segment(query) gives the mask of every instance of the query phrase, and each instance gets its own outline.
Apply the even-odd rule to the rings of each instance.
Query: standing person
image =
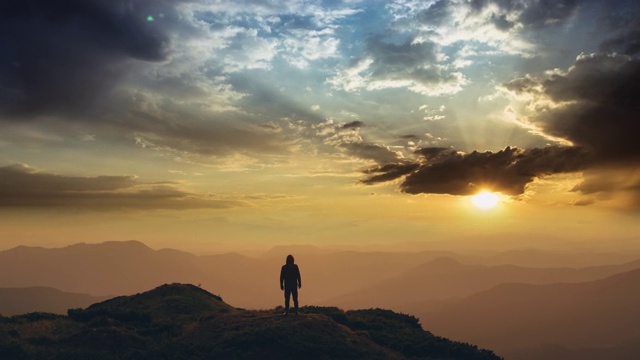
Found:
[[[285,312],[283,315],[289,315],[290,300],[290,296],[293,296],[294,306],[294,311],[295,315],[298,315],[298,288],[301,288],[301,277],[298,265],[294,264],[294,258],[292,255],[288,255],[286,259],[286,264],[282,266],[280,277],[280,284],[281,290],[284,290],[285,304]]]

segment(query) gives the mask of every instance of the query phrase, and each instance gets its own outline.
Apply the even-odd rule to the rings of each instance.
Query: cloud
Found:
[[[311,126],[316,130],[315,136],[322,141],[323,145],[328,145],[339,152],[355,158],[374,162],[378,164],[395,163],[401,161],[405,157],[401,151],[394,150],[392,146],[378,144],[365,140],[360,132],[361,128],[365,126],[364,122],[358,120],[346,123],[334,124],[332,120],[328,120],[323,123]],[[331,151],[328,148],[324,151]]]
[[[397,179],[403,177],[400,187],[403,192],[411,194],[429,193],[434,194],[468,195],[476,193],[482,189],[499,192],[509,195],[520,195],[524,193],[526,186],[536,178],[552,174],[574,172],[585,168],[589,163],[590,159],[584,151],[578,148],[553,146],[540,149],[525,150],[509,147],[497,152],[474,152],[466,154],[447,148],[425,148],[417,151],[419,158],[415,162],[407,163],[389,164],[364,171],[375,176],[362,180],[364,184],[373,184]]]
[[[144,0],[133,3],[122,0],[107,1],[101,0],[64,0],[52,2],[45,0],[32,0],[21,2],[5,2],[0,7],[0,21],[3,25],[0,40],[4,48],[0,55],[0,111],[14,115],[34,115],[46,113],[57,113],[72,114],[85,111],[112,89],[120,78],[130,70],[136,61],[155,62],[166,60],[171,50],[170,32],[183,31],[175,5],[186,1]],[[163,16],[154,22],[147,22],[147,15]]]
[[[516,96],[525,96],[528,100],[528,107],[536,112],[521,114],[547,134],[568,140],[591,151],[603,161],[618,161],[640,157],[640,143],[635,135],[640,107],[638,107],[637,96],[640,92],[640,60],[626,55],[601,54],[580,55],[574,64],[566,71],[556,71],[543,78],[520,78],[504,84],[505,88]]]
[[[364,123],[361,121],[351,121],[353,122],[346,123],[341,126],[342,129],[356,129],[360,128],[364,126]]]
[[[393,151],[387,147],[382,145],[374,144],[363,142],[347,142],[340,144],[340,147],[346,150],[348,154],[362,159],[375,161],[376,163],[383,164],[397,161],[401,158],[401,154]]]
[[[614,38],[609,39],[601,44],[600,49],[605,52],[618,52],[623,54],[632,55],[636,55],[640,53],[640,29],[630,31]]]
[[[214,157],[228,156],[239,153],[258,154],[266,154],[285,153],[289,151],[287,138],[289,134],[275,132],[263,126],[240,122],[232,123],[218,122],[214,121],[208,124],[199,122],[182,121],[170,118],[166,119],[159,114],[135,112],[129,115],[135,120],[128,124],[124,125],[134,133],[136,143],[139,147],[156,150],[171,155],[176,155],[186,158],[193,158],[202,161],[214,161]],[[182,114],[190,113],[186,108]],[[234,117],[232,113],[228,116]]]
[[[18,164],[0,167],[0,208],[15,207],[42,208],[42,207],[79,208],[97,210],[154,209],[169,209],[174,210],[216,208],[227,208],[248,206],[246,202],[236,200],[220,199],[211,196],[194,194],[180,189],[176,183],[142,183],[134,176],[101,176],[91,177],[69,176],[55,174],[38,171],[26,165]]]
[[[409,174],[417,170],[420,164],[414,163],[390,163],[392,164],[387,164],[364,170],[364,174],[373,174],[368,178],[360,181],[364,184],[369,185],[395,180],[401,177]]]
[[[578,0],[542,1],[480,0],[468,1],[448,1],[444,0],[419,2],[408,0],[400,0],[386,6],[391,22],[367,38],[361,54],[352,58],[351,62],[327,81],[335,88],[349,91],[405,88],[420,94],[435,96],[456,94],[463,90],[470,82],[465,73],[459,70],[484,60],[481,55],[497,56],[502,55],[514,55],[528,57],[539,56],[537,45],[544,36],[536,35],[545,29],[567,24],[580,9]]]
[[[634,57],[618,54],[580,55],[567,71],[555,70],[538,77],[530,75],[507,82],[503,86],[520,105],[513,108],[519,108],[519,114],[526,126],[534,125],[546,136],[570,141],[572,146],[548,146],[544,148],[524,149],[509,147],[497,152],[481,152],[461,153],[449,148],[424,148],[416,151],[418,159],[410,163],[390,163],[369,169],[364,173],[373,175],[361,181],[366,185],[392,180],[402,179],[400,186],[403,192],[412,194],[427,193],[462,195],[470,195],[483,188],[511,195],[522,195],[533,180],[547,175],[583,171],[585,180],[572,190],[587,196],[578,202],[583,205],[605,200],[637,208],[640,203],[640,183],[636,169],[640,161],[640,143],[636,140],[637,119],[640,109],[637,104],[637,96],[640,92],[640,61]]]
[[[467,80],[462,73],[454,71],[449,67],[441,63],[442,55],[436,43],[411,37],[399,43],[384,39],[391,34],[371,36],[367,41],[365,54],[328,81],[335,88],[351,91],[362,89],[371,90],[376,90],[392,88],[406,88],[417,93],[433,96],[458,93],[467,82]]]
[[[601,166],[584,172],[584,180],[571,190],[579,193],[583,196],[576,205],[590,205],[598,202],[616,208],[635,210],[640,210],[640,169],[639,163],[622,166],[619,164],[611,166]]]
[[[551,0],[529,1],[517,1],[476,0],[468,2],[475,13],[490,13],[489,17],[497,28],[503,30],[507,30],[518,26],[532,28],[554,25],[563,22],[572,16],[577,9],[579,4],[579,0]]]
[[[220,1],[211,4],[195,1],[142,0],[133,2],[125,0],[65,0],[57,1],[31,0],[26,2],[12,2],[0,4],[0,48],[0,123],[28,120],[32,127],[46,130],[64,136],[79,127],[91,134],[109,133],[111,139],[121,137],[147,149],[159,150],[178,158],[195,158],[200,163],[216,162],[218,157],[244,155],[257,157],[290,152],[291,134],[270,132],[256,124],[297,115],[311,121],[323,121],[319,115],[273,88],[273,84],[255,83],[255,71],[270,69],[275,61],[285,56],[302,58],[309,62],[334,56],[338,42],[333,35],[334,22],[353,13],[347,4],[337,3],[324,9],[311,2],[268,3],[247,1],[245,8],[232,1]],[[305,43],[300,39],[313,34],[313,41]],[[296,19],[308,19],[303,27]]]
[[[603,30],[607,33],[612,35],[599,46],[601,51],[610,53],[614,52],[629,55],[638,55],[640,52],[640,20],[637,15],[640,10],[640,6],[637,2],[623,3],[613,3],[607,2],[605,6],[601,20],[604,23]]]

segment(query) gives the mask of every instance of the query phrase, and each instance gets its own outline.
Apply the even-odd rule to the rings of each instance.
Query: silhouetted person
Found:
[[[294,262],[294,258],[292,255],[288,255],[286,259],[286,264],[282,266],[280,277],[280,284],[281,290],[284,290],[285,304],[285,311],[284,315],[288,315],[290,306],[290,297],[293,296],[294,306],[294,313],[298,316],[298,288],[301,288],[301,278],[299,268]]]

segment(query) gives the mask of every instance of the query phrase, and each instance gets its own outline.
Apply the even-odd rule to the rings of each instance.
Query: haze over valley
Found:
[[[635,356],[640,348],[627,347],[640,339],[635,310],[640,304],[640,292],[634,291],[640,275],[640,255],[627,253],[579,253],[525,250],[500,253],[469,254],[439,251],[394,252],[388,251],[343,250],[308,246],[278,246],[260,254],[225,253],[209,255],[197,255],[173,249],[155,250],[136,240],[94,244],[77,244],[61,248],[18,247],[0,252],[0,271],[5,275],[0,280],[0,313],[6,316],[38,311],[66,314],[68,308],[83,307],[115,296],[136,294],[166,283],[190,283],[221,296],[227,302],[241,308],[267,310],[280,305],[282,294],[277,283],[279,268],[287,254],[294,253],[305,283],[300,292],[302,305],[335,306],[346,310],[355,309],[384,308],[417,316],[425,329],[439,335],[491,349],[508,358],[525,359],[535,354],[566,359],[579,358],[587,349],[619,351]],[[584,267],[546,267],[550,257],[568,263],[582,263]],[[530,253],[527,266],[517,265]],[[611,260],[609,265],[600,264],[603,258]]]

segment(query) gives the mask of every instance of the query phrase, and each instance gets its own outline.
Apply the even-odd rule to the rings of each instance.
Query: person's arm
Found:
[[[285,270],[283,266],[281,269],[280,278],[280,282],[279,280],[280,284],[281,290],[284,290],[284,270]]]
[[[299,267],[296,267],[297,277],[298,284],[298,288],[301,288],[302,285],[300,272]]]

